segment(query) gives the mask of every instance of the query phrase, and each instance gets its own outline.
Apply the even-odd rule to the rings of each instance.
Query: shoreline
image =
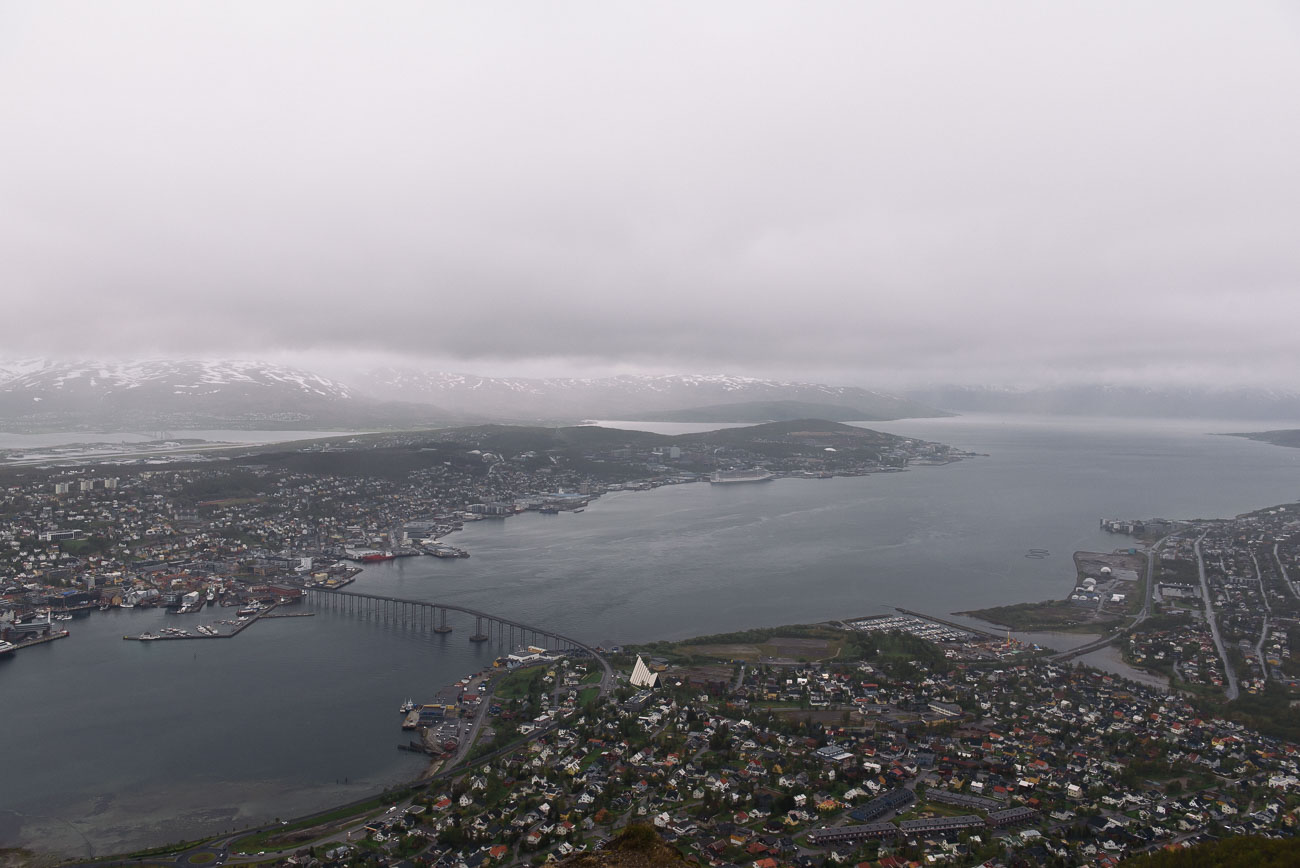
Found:
[[[297,817],[292,817],[273,824],[261,823],[237,831],[206,836],[177,845],[174,852],[190,850],[203,842],[221,840],[231,844],[240,839],[274,830],[281,826],[295,826],[357,806],[359,815],[366,812],[361,807],[384,801],[400,801],[419,789],[425,789],[444,774],[471,774],[472,764],[468,761],[480,736],[481,713],[476,716],[473,736],[465,744],[463,755],[450,763],[444,758],[434,759],[418,776],[403,780],[340,804],[331,804]],[[144,851],[112,854],[104,859],[94,857],[87,859],[43,858],[41,851],[30,851],[29,865],[73,865],[85,862],[98,865],[126,859],[136,852],[155,852],[164,854],[174,851],[164,844]],[[1000,638],[997,634],[975,630],[969,625],[961,625],[923,612],[895,607],[897,611],[939,624],[950,625],[963,630],[982,633],[985,638]],[[481,708],[486,710],[497,681],[504,671],[485,670],[474,674],[474,678],[484,676],[490,679]],[[1149,689],[1174,690],[1137,679],[1131,678],[1086,661],[1081,661],[1084,665],[1104,673],[1111,674]],[[486,759],[500,751],[513,750],[533,737],[526,737],[496,749],[482,759]],[[703,637],[692,637],[668,643],[675,646],[688,645]],[[755,628],[779,632],[802,625],[787,624],[769,628]],[[839,632],[843,627],[831,627]]]

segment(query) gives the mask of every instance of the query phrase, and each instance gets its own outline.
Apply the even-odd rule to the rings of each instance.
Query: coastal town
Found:
[[[1118,645],[1127,664],[1165,679],[1172,689],[1208,699],[1228,702],[1283,723],[1292,700],[1300,699],[1300,661],[1292,660],[1292,650],[1300,636],[1300,589],[1294,580],[1300,572],[1300,505],[1284,504],[1225,519],[1187,521],[1102,519],[1102,529],[1133,542],[1110,553],[1076,552],[1075,571],[1067,597],[1030,604],[1016,604],[965,613],[1018,630],[1066,630],[1103,636],[1088,647],[1111,643]]]
[[[230,864],[496,866],[564,861],[643,826],[690,863],[704,866],[1109,865],[1129,856],[1233,835],[1291,836],[1300,817],[1300,760],[1290,712],[1300,508],[1275,507],[1230,520],[1111,523],[1123,545],[1114,553],[1078,553],[1066,606],[1084,624],[1120,624],[1102,639],[1120,646],[1129,664],[1169,676],[1168,688],[1143,687],[993,631],[911,611],[628,648],[518,647],[481,672],[400,705],[403,749],[429,754],[430,767],[417,782],[365,804],[175,849]],[[294,448],[202,461],[10,469],[0,502],[0,654],[18,666],[27,647],[71,637],[67,622],[109,607],[157,606],[222,613],[205,632],[151,638],[230,638],[264,618],[310,613],[295,603],[349,585],[367,562],[398,557],[473,555],[444,540],[466,522],[500,520],[526,511],[576,513],[605,492],[790,477],[884,473],[968,457],[934,443],[860,438],[826,424],[678,444],[606,431],[582,443],[555,443],[497,428]]]
[[[968,456],[949,447],[830,422],[811,420],[677,437],[591,427],[550,429],[499,426],[352,437],[296,445],[157,458],[137,458],[87,466],[76,462],[0,469],[0,659],[30,645],[67,637],[67,621],[107,607],[159,606],[192,612],[210,604],[239,610],[205,625],[212,634],[187,629],[188,638],[227,638],[266,607],[296,602],[311,588],[341,589],[368,563],[402,557],[466,558],[472,553],[445,540],[467,522],[504,519],[524,512],[577,513],[606,492],[693,483],[742,484],[785,477],[808,478],[902,472],[913,466],[945,464]]]
[[[1296,744],[1202,712],[1189,696],[1143,687],[1085,667],[1053,662],[1022,643],[944,626],[913,613],[850,622],[772,629],[601,652],[619,670],[615,682],[605,686],[596,660],[540,653],[503,662],[500,671],[458,686],[459,699],[439,713],[487,722],[487,732],[462,764],[449,766],[426,783],[355,815],[300,823],[221,843],[223,858],[301,865],[423,864],[451,868],[546,863],[599,849],[625,830],[646,827],[693,865],[712,866],[1041,865],[1112,865],[1129,856],[1234,835],[1290,837],[1300,819],[1300,762]]]

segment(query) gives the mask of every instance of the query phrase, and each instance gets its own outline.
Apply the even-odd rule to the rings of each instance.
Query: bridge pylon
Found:
[[[471,642],[485,642],[490,638],[484,631],[483,624],[484,620],[484,616],[476,616],[476,626],[475,633],[469,637]]]
[[[447,625],[447,608],[439,608],[439,620],[437,626],[434,627],[434,632],[440,634],[444,634],[452,632],[452,628]]]

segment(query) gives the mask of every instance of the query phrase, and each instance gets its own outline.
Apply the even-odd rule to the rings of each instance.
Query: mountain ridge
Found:
[[[629,419],[701,405],[724,407],[769,402],[792,402],[799,410],[782,413],[785,418],[829,415],[815,410],[852,404],[854,420],[870,421],[943,414],[897,396],[854,387],[720,375],[625,375],[597,378],[500,378],[396,368],[374,369],[346,379],[329,378],[305,369],[252,360],[165,359],[120,361],[26,359],[0,363],[0,425],[25,429],[110,426],[177,428],[318,426],[389,427],[481,421],[570,422],[594,418]]]
[[[460,412],[490,415],[532,415],[538,418],[599,418],[647,421],[645,414],[686,411],[699,406],[716,406],[765,401],[795,401],[853,407],[873,422],[912,416],[938,416],[944,413],[899,396],[857,387],[715,374],[661,375],[624,375],[590,378],[499,378],[392,367],[373,369],[352,380],[360,391],[379,397],[431,402]]]
[[[299,368],[247,360],[150,360],[125,362],[24,360],[18,363],[0,363],[0,421],[7,425],[28,428],[101,425],[178,428],[226,427],[248,425],[271,428],[289,425],[372,425],[375,417],[382,416],[408,423],[451,420],[455,416],[430,405],[407,406],[364,398],[348,385]]]

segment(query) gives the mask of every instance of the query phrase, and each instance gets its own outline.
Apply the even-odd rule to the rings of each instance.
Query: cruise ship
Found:
[[[762,468],[754,468],[745,470],[736,470],[716,471],[708,478],[711,484],[729,484],[759,482],[769,481],[774,478],[773,474]]]

